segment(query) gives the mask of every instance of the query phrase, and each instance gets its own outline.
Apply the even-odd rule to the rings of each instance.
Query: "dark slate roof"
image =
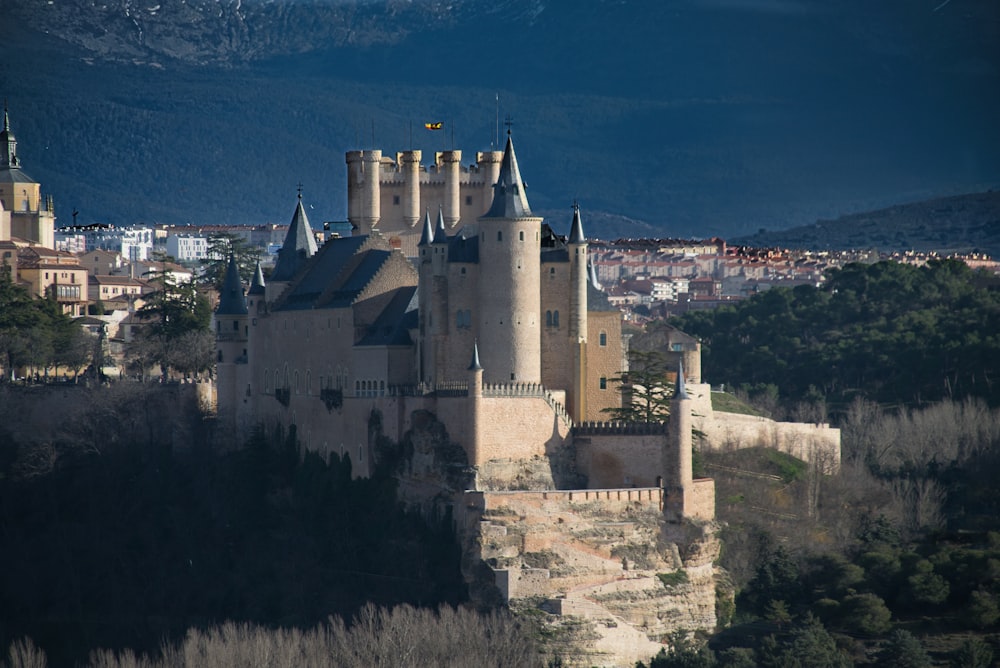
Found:
[[[358,252],[369,237],[357,236],[332,239],[325,244],[307,266],[303,274],[276,306],[274,310],[292,310],[322,308],[337,308],[349,306],[390,255],[389,251],[374,249]]]
[[[16,168],[0,168],[0,182],[9,183],[29,183],[34,184],[38,182],[29,176],[20,169],[15,167]]]
[[[247,294],[252,295],[264,294],[265,290],[265,282],[261,266],[259,262],[257,262],[253,279]]]
[[[471,362],[467,370],[471,371],[475,371],[482,370],[479,357],[478,349],[478,345],[477,341],[474,345]]]
[[[271,281],[291,281],[304,264],[306,260],[317,252],[317,244],[307,217],[303,207],[300,193],[296,208],[282,247],[279,252],[277,261],[271,276]]]
[[[231,254],[220,294],[220,299],[216,314],[221,315],[244,315],[248,313],[242,284],[237,263],[234,256]]]
[[[578,244],[586,242],[586,238],[583,231],[579,207],[576,203],[573,205],[574,212],[569,239],[569,243],[574,244]]]
[[[413,342],[409,334],[409,330],[418,328],[417,293],[417,286],[408,286],[397,289],[389,303],[356,345],[363,346],[379,346],[412,345]]]
[[[494,186],[494,194],[491,208],[481,217],[486,218],[498,218],[505,219],[531,217],[532,215],[526,196],[524,183],[521,178],[510,135],[508,134],[507,141],[501,164],[498,181]]]
[[[425,219],[421,237],[418,246],[423,246],[430,245],[434,238],[434,233],[430,218],[429,211],[425,215]]]
[[[434,234],[433,240],[433,244],[448,243],[448,237],[443,216],[443,212],[440,208],[439,211],[436,227]]]
[[[478,263],[479,259],[479,237],[476,233],[467,237],[464,229],[457,234],[448,238],[448,263]]]

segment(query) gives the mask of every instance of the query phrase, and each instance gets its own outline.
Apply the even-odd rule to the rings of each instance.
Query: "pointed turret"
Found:
[[[580,214],[580,207],[575,201],[573,205],[574,212],[569,239],[569,244],[578,244],[586,242],[586,237],[584,236]]]
[[[592,260],[589,264],[589,268],[590,282],[595,290],[603,290],[599,282],[597,274],[596,266]]]
[[[434,232],[431,221],[429,211],[425,215],[425,219],[422,234],[418,246],[426,246],[431,244],[434,239]]]
[[[678,368],[675,395],[678,400],[685,400],[689,398],[686,389],[683,368],[683,361],[678,361]]]
[[[467,371],[481,371],[482,367],[479,359],[478,342],[475,342],[473,350],[472,359]]]
[[[271,280],[276,282],[287,281],[291,280],[309,257],[316,253],[317,249],[316,241],[302,203],[301,190],[298,195],[298,201],[286,237],[278,255],[278,259],[271,275]]]
[[[247,293],[249,295],[255,295],[264,294],[265,290],[265,280],[263,275],[262,268],[259,261],[256,264],[255,272],[251,284],[250,288]]]
[[[525,187],[521,178],[509,132],[502,160],[498,180],[494,186],[494,195],[492,205],[483,218],[496,218],[511,219],[531,217],[532,215],[526,196]]]
[[[247,310],[242,283],[240,278],[238,265],[233,254],[229,258],[218,307],[216,311],[216,315],[247,315]]]
[[[440,208],[439,211],[436,228],[434,233],[433,244],[446,244],[448,240],[447,237],[447,232],[443,212]]]

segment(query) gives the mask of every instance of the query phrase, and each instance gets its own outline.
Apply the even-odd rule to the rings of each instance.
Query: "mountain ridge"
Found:
[[[893,1],[872,8],[850,1],[841,12],[813,2],[684,0],[648,8],[642,3],[511,0],[507,2],[179,2],[157,3],[9,0],[4,8],[21,20],[0,23],[0,92],[8,99],[24,167],[54,197],[62,224],[68,210],[80,210],[79,221],[120,223],[288,222],[298,182],[321,220],[340,220],[346,213],[344,151],[361,148],[485,151],[496,140],[498,116],[514,115],[513,129],[533,208],[560,211],[576,198],[586,210],[641,221],[663,237],[734,236],[917,199],[966,192],[1000,183],[1000,131],[991,120],[1000,114],[1000,59],[990,39],[1000,43],[1000,8],[984,0],[966,2],[963,14]],[[427,120],[444,121],[446,130],[432,135],[420,129]],[[158,23],[135,17],[157,6]]]

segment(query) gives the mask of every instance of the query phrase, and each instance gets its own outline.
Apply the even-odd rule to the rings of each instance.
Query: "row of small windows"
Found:
[[[296,394],[312,395],[311,370],[306,370],[302,377],[297,369],[292,371],[290,376],[287,366],[285,368],[276,370],[272,373],[265,368],[263,376],[263,392],[267,394],[271,393],[276,389],[294,389]],[[319,376],[320,390],[334,389],[339,390],[345,389],[348,384],[348,371],[338,366],[335,372]],[[377,381],[357,381],[356,386],[356,391],[363,391],[367,394],[357,396],[367,396],[375,389],[374,385]],[[381,384],[381,390],[384,395],[384,380]],[[247,352],[244,348],[244,357]]]
[[[364,381],[358,380],[355,384],[355,396],[363,397],[385,396],[385,381],[368,380]]]
[[[471,328],[472,325],[471,310],[467,309],[459,309],[456,313],[456,328]]]
[[[503,234],[502,230],[497,230],[497,241],[502,243],[503,239]],[[525,240],[525,234],[523,230],[518,232],[518,240],[522,242]],[[481,240],[485,242],[485,232],[481,232]],[[539,234],[540,233],[536,232],[536,241],[540,240],[539,239]]]

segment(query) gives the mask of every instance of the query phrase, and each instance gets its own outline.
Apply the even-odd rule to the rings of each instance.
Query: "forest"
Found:
[[[940,260],[921,267],[886,261],[868,265],[855,263],[829,273],[824,285],[769,290],[735,306],[689,313],[672,323],[702,341],[703,375],[714,383],[743,390],[752,395],[773,395],[772,409],[804,401],[827,404],[831,412],[843,413],[854,397],[863,397],[887,406],[919,406],[945,399],[982,398],[992,406],[1000,405],[1000,277],[974,271],[958,260]]]

